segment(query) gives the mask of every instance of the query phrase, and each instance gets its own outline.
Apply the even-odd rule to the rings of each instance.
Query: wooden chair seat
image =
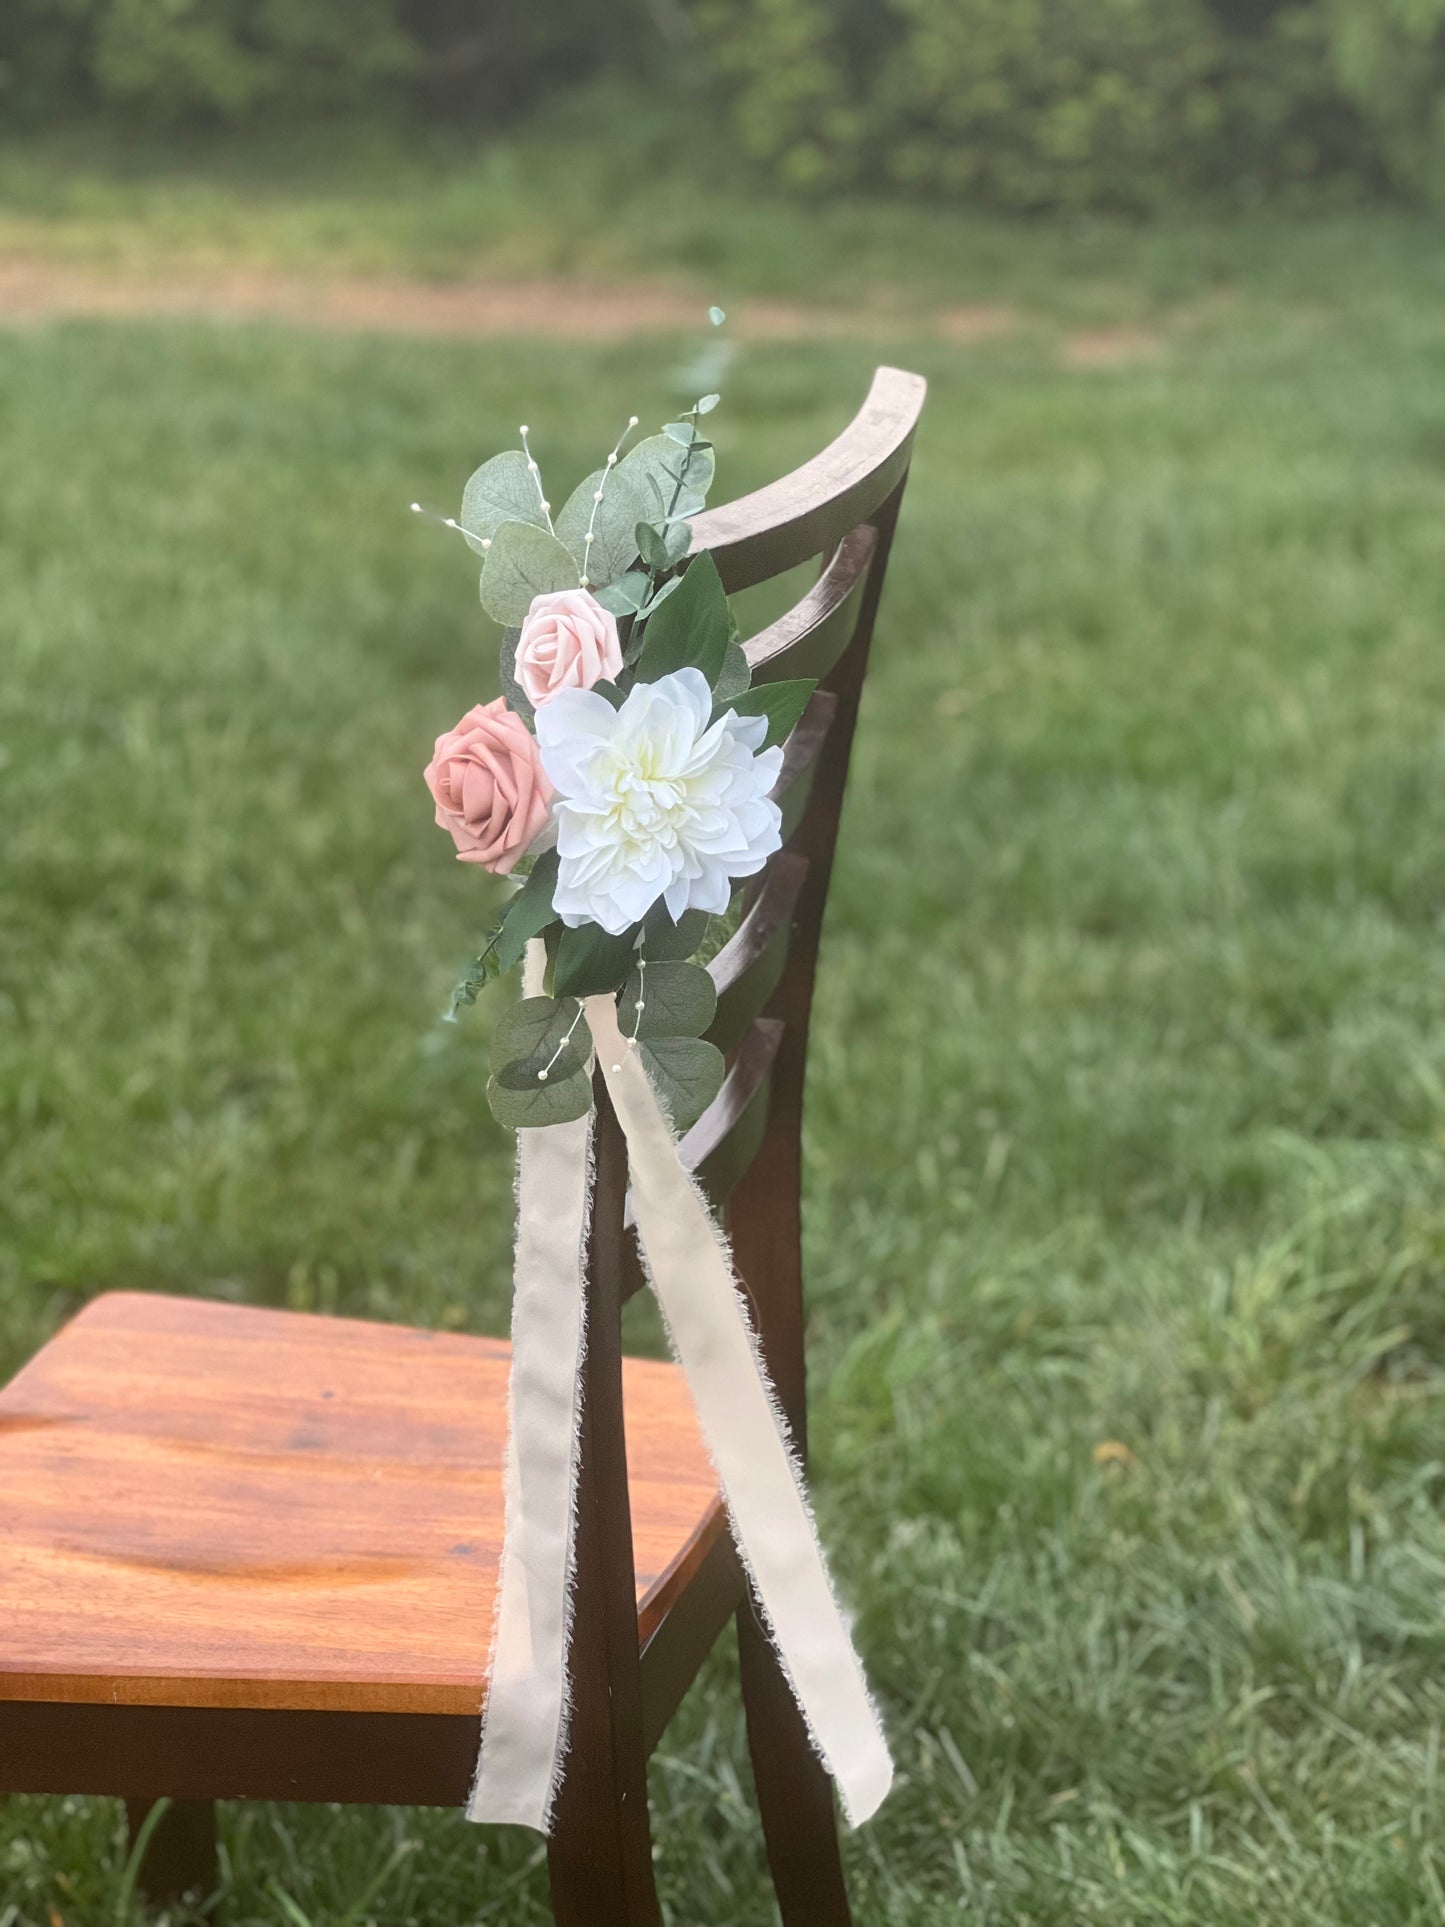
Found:
[[[489,1339],[142,1294],[114,1293],[93,1301],[0,1392],[0,1701],[467,1715],[481,1709],[501,1538],[509,1346]],[[640,1640],[654,1631],[725,1527],[714,1476],[682,1376],[673,1365],[627,1359],[623,1372]]]

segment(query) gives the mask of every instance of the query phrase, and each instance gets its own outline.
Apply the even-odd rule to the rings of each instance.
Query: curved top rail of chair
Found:
[[[922,376],[882,365],[856,418],[824,451],[790,474],[745,497],[700,514],[693,520],[693,551],[711,550],[729,592],[747,587],[834,548],[844,535],[868,519],[889,495],[908,467],[914,434],[927,389]]]

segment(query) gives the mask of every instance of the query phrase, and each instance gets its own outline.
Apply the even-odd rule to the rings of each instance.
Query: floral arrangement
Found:
[[[529,439],[483,464],[466,483],[459,518],[444,518],[482,558],[481,604],[503,627],[500,698],[473,709],[438,740],[425,779],[460,860],[520,882],[454,998],[452,1016],[491,978],[527,960],[525,994],[503,1012],[493,1035],[488,1098],[497,1119],[520,1130],[505,1525],[484,1716],[469,1815],[549,1829],[566,1754],[571,1553],[575,1526],[595,1059],[626,1147],[635,1233],[718,1476],[741,1560],[814,1744],[855,1821],[873,1812],[892,1780],[888,1748],[817,1543],[797,1458],[721,1231],[679,1152],[678,1135],[702,1114],[721,1086],[724,1059],[707,1036],[717,1003],[712,977],[699,961],[741,880],[757,874],[781,842],[782,816],[775,798],[785,743],[814,689],[811,679],[754,686],[713,556],[692,550],[692,526],[714,476],[715,449],[700,427],[719,399],[707,393],[682,418],[628,447],[637,420],[554,514]],[[556,1450],[561,1415],[570,1414],[570,1452]]]
[[[805,679],[754,686],[713,557],[691,553],[691,519],[703,506],[715,472],[715,449],[700,427],[720,398],[708,393],[678,420],[629,447],[636,416],[602,466],[580,482],[554,516],[524,425],[520,447],[494,456],[469,478],[458,518],[448,520],[482,559],[480,603],[503,628],[500,698],[474,708],[439,739],[424,776],[460,860],[522,881],[453,999],[453,1016],[491,978],[516,966],[534,937],[546,944],[545,994],[525,997],[506,1011],[494,1034],[488,1098],[497,1120],[513,1128],[570,1122],[590,1110],[592,1041],[582,999],[615,993],[625,1050],[637,1053],[676,1130],[686,1129],[712,1101],[724,1075],[721,1054],[705,1038],[716,1003],[711,976],[695,959],[708,942],[710,920],[728,912],[735,883],[757,872],[780,844],[781,816],[771,794],[780,774],[782,747],[815,687]]]

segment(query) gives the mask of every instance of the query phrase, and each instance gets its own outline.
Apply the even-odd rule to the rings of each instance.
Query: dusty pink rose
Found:
[[[624,665],[615,617],[581,588],[535,596],[520,632],[515,659],[516,678],[534,708],[540,708],[563,688],[589,689],[599,680],[615,678]]]
[[[436,823],[452,835],[461,861],[478,863],[498,875],[507,875],[532,845],[548,820],[553,788],[541,764],[537,743],[520,717],[500,699],[471,709],[454,729],[437,738],[434,759],[425,770],[425,780],[436,802]]]

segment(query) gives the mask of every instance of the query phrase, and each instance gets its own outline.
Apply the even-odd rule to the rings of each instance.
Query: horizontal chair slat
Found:
[[[712,1104],[679,1142],[679,1159],[697,1181],[714,1207],[721,1204],[748,1168],[766,1129],[772,1070],[784,1026],[776,1020],[758,1020],[746,1034]],[[645,1283],[633,1238],[625,1242],[622,1293],[623,1302],[631,1298]],[[635,1226],[630,1197],[625,1212],[625,1225],[629,1231]]]
[[[751,1164],[766,1128],[772,1069],[784,1027],[776,1020],[758,1019],[743,1039],[714,1102],[680,1142],[680,1155],[685,1168],[690,1170],[714,1205],[721,1204]]]
[[[825,679],[847,648],[856,630],[869,566],[876,548],[876,531],[865,525],[845,537],[828,561],[817,583],[793,608],[743,646],[755,684],[797,678]]]
[[[819,690],[814,693],[785,746],[783,764],[772,794],[782,813],[781,836],[785,844],[792,835],[807,808],[821,752],[837,708],[837,699],[831,692]]]
[[[708,966],[718,993],[717,1013],[707,1035],[721,1051],[729,1052],[765,1007],[783,971],[791,938],[793,912],[808,866],[805,858],[783,853],[773,858],[761,889],[736,932]]]

